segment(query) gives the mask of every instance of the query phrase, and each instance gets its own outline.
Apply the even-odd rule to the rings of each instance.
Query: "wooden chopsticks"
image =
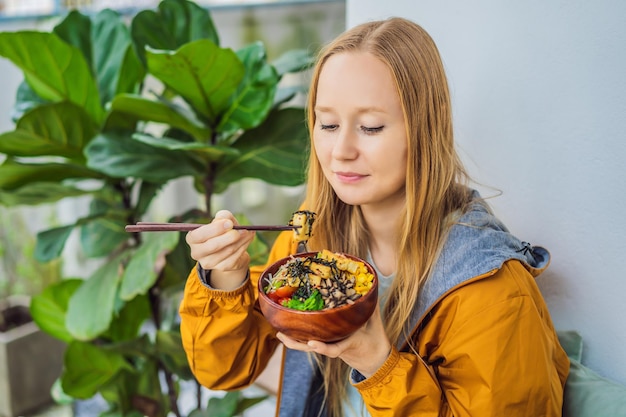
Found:
[[[191,223],[167,223],[145,222],[139,222],[134,225],[125,225],[125,231],[134,233],[139,232],[168,231],[190,231],[195,229],[204,225],[205,224]],[[243,230],[268,231],[274,231],[293,230],[301,227],[302,226],[284,225],[235,225],[232,229]]]

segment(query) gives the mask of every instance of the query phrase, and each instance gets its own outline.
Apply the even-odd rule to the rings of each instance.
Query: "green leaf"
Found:
[[[198,417],[229,417],[242,415],[244,411],[268,398],[268,396],[262,396],[250,398],[243,397],[242,391],[233,391],[231,392],[227,392],[222,398],[216,397],[210,397],[206,410],[197,414]]]
[[[16,162],[8,158],[0,167],[0,190],[15,190],[34,182],[59,182],[67,179],[100,178],[101,175],[80,165],[68,163],[37,163],[29,164]]]
[[[205,141],[210,138],[211,130],[203,126],[197,124],[190,120],[176,108],[161,102],[154,101],[140,96],[127,94],[123,94],[115,97],[111,104],[111,111],[124,113],[132,116],[138,120],[149,121],[166,124],[172,127],[176,127],[190,133],[197,141]]]
[[[153,338],[151,334],[143,332],[142,334],[131,340],[123,341],[110,345],[110,349],[127,357],[135,357],[143,359],[147,359],[155,354],[155,347],[152,340]]]
[[[109,9],[104,9],[97,14],[93,19],[92,33],[94,56],[94,68],[97,80],[102,104],[109,103],[118,91],[120,75],[120,69],[123,63],[130,64],[125,60],[130,59],[127,55],[132,45],[130,34],[128,29],[119,13]],[[132,81],[130,85],[126,84],[125,88],[134,88]],[[133,80],[137,83],[141,78]],[[135,73],[136,77],[142,73]],[[124,83],[129,83],[127,78]]]
[[[116,94],[129,93],[137,93],[141,90],[142,84],[146,75],[146,69],[137,55],[132,45],[128,45],[119,70],[117,83]]]
[[[180,333],[169,331],[169,332],[158,330],[156,337],[156,343],[159,356],[169,371],[186,380],[190,380],[194,378],[191,372],[185,352],[182,346],[182,339]]]
[[[314,290],[308,298],[303,301],[298,297],[292,297],[287,301],[283,301],[283,305],[291,309],[303,311],[315,311],[320,310],[324,308],[324,302],[320,293],[318,290]]]
[[[136,216],[139,218],[149,209],[150,205],[154,198],[162,187],[162,184],[142,181],[139,186],[139,195],[137,203],[135,207],[136,212]]]
[[[214,44],[219,45],[219,37],[210,14],[208,10],[192,2],[176,0],[164,0],[159,5],[158,11],[146,10],[139,12],[133,19],[131,25],[132,36],[137,49],[141,55],[141,59],[145,62],[144,51],[146,46],[156,49],[174,50],[185,44],[198,39],[210,39]]]
[[[192,41],[200,39],[207,39],[219,46],[219,36],[208,9],[197,4],[191,1],[171,0],[164,0],[159,5],[159,12],[162,18],[175,38],[179,46]]]
[[[189,247],[185,240],[185,234],[180,233],[178,243],[172,251],[166,256],[166,265],[158,282],[161,293],[163,297],[170,297],[171,300],[177,300],[184,287],[185,282],[191,270],[195,267],[196,261],[192,259],[189,253]],[[163,312],[162,316],[161,329],[170,329],[178,326],[178,308],[173,308]],[[177,217],[174,221],[186,221],[185,216]],[[173,305],[178,304],[175,301]]]
[[[52,398],[56,404],[66,405],[70,405],[74,403],[75,399],[64,392],[61,383],[61,379],[56,379],[50,391]]]
[[[104,385],[109,381],[119,372],[133,369],[125,360],[123,356],[117,353],[97,347],[89,343],[75,341],[70,343],[66,351],[65,358],[65,365],[63,373],[61,377],[62,387],[64,392],[76,398],[83,399],[91,398],[99,391],[100,387]]]
[[[30,31],[0,33],[0,55],[10,60],[23,71],[26,80],[30,86],[41,98],[52,102],[67,100],[85,109],[86,113],[98,124],[102,121],[103,113],[96,84],[92,76],[90,69],[81,52],[75,47],[64,42],[56,34]]]
[[[240,129],[250,129],[260,124],[267,116],[272,106],[279,78],[273,66],[267,63],[267,59],[265,49],[262,43],[256,42],[237,51],[237,55],[244,64],[245,68],[245,75],[236,92],[231,98],[228,109],[221,118],[218,130],[225,133],[234,132]]]
[[[144,236],[144,241],[137,251],[133,254],[132,258],[125,270],[122,279],[119,297],[123,300],[129,301],[138,295],[146,294],[149,289],[153,286],[160,273],[165,265],[165,256],[175,247],[178,242],[178,235],[175,233],[152,233],[148,236]]]
[[[139,332],[143,323],[147,320],[151,318],[151,308],[149,299],[145,296],[136,297],[123,306],[112,322],[110,327],[106,335],[107,338],[114,342],[126,341],[135,338]]]
[[[206,415],[213,417],[232,417],[235,413],[239,401],[242,395],[240,391],[231,391],[233,392],[228,392],[221,398],[217,397],[213,397],[209,399],[206,410]]]
[[[108,410],[99,413],[94,413],[94,417],[145,417],[147,416],[133,409],[133,400],[137,393],[138,382],[140,377],[139,370],[134,363],[133,366],[136,368],[131,372],[124,370],[115,374],[112,378],[99,388],[98,393],[108,405]]]
[[[146,52],[149,72],[178,94],[190,104],[198,114],[208,120],[211,125],[217,124],[219,117],[229,106],[229,99],[237,89],[244,75],[245,71],[243,64],[234,52],[227,48],[220,48],[210,40],[199,40],[184,45],[175,52],[159,50],[150,50]]]
[[[6,192],[0,191],[0,205],[8,206],[27,205],[37,205],[47,203],[52,203],[68,197],[74,197],[89,194],[90,192],[69,185],[65,185],[61,183],[53,183],[34,182],[25,184],[24,186],[14,191]]]
[[[111,408],[107,413],[100,413],[100,417],[108,416],[129,417],[155,416],[165,417],[166,413],[158,410],[169,410],[169,401],[161,391],[158,365],[155,360],[144,355],[138,358],[132,353],[128,354],[118,350],[119,343],[106,349],[126,357],[133,367],[130,372],[126,369],[122,369],[103,385],[99,387],[99,392],[104,400],[108,403]],[[148,348],[134,342],[136,352],[142,353]]]
[[[231,147],[215,145],[211,145],[195,142],[183,142],[165,137],[159,138],[148,135],[136,133],[132,138],[156,148],[171,150],[185,150],[200,153],[210,161],[217,161],[225,157],[237,157],[240,153],[235,149]]]
[[[60,23],[53,28],[53,33],[63,40],[67,43],[74,46],[81,51],[82,55],[90,68],[92,68],[92,57],[91,24],[91,19],[76,10],[72,10],[67,15]]]
[[[95,135],[97,130],[93,123],[83,109],[70,102],[59,102],[39,106],[26,113],[18,122],[15,130],[0,135],[0,152],[10,155],[21,156],[40,156],[53,155],[82,160],[84,147]]]
[[[300,185],[304,180],[304,172],[308,149],[308,134],[304,120],[304,112],[300,109],[284,109],[273,111],[261,126],[247,131],[232,145],[242,153],[237,159],[221,164],[218,168],[217,178],[221,187],[246,177],[257,178],[270,183],[281,185]]]
[[[123,113],[113,111],[107,113],[100,132],[133,132],[138,129],[139,124],[137,119],[133,116]]]
[[[295,97],[299,93],[306,94],[307,90],[302,86],[290,86],[288,87],[282,87],[277,89],[274,99],[273,108],[279,108],[283,104],[289,101]]]
[[[253,407],[253,406],[262,402],[269,398],[269,394],[264,396],[262,396],[247,398],[245,397],[240,399],[238,406],[235,412],[235,415],[239,415],[249,408]]]
[[[152,10],[142,10],[134,17],[131,23],[131,35],[140,59],[145,65],[146,61],[145,50],[148,47],[165,50],[175,50],[178,46],[174,36],[172,35],[158,13]]]
[[[104,264],[88,279],[79,287],[70,300],[68,308],[66,324],[68,330],[77,340],[91,340],[106,331],[113,319],[116,295],[121,275],[121,267],[122,255],[118,255]]]
[[[165,182],[172,179],[184,176],[195,175],[201,172],[202,168],[187,153],[180,151],[167,151],[149,146],[128,137],[114,133],[100,134],[86,147],[85,152],[88,159],[88,167],[116,178],[133,177],[152,182]]]
[[[89,215],[80,220],[80,240],[84,254],[88,257],[98,257],[105,256],[115,251],[121,244],[129,239],[129,235],[124,230],[127,214],[120,202],[121,197],[118,192],[114,191],[109,188],[103,187],[96,197],[90,202]]]
[[[43,99],[36,94],[28,84],[26,81],[22,81],[18,87],[16,95],[16,101],[13,107],[13,111],[11,115],[11,120],[15,123],[28,111],[42,104],[49,103],[49,101]]]
[[[292,49],[284,53],[273,62],[272,64],[280,77],[281,77],[287,73],[294,73],[303,71],[312,67],[315,62],[315,56],[305,49]]]
[[[162,390],[159,378],[159,364],[151,358],[151,360],[142,362],[138,368],[138,377],[137,384],[134,388],[136,391],[133,407],[144,411],[143,416],[152,414],[156,416],[161,415],[165,416],[169,408]],[[165,408],[160,414],[150,410],[157,410],[160,408]]]
[[[67,330],[65,326],[65,321],[69,300],[72,295],[83,282],[81,279],[67,279],[51,285],[50,285],[39,294],[34,296],[31,301],[30,310],[33,319],[39,328],[54,337],[68,343],[73,340],[72,336]]]
[[[122,243],[128,240],[129,236],[124,230],[125,223],[124,219],[110,214],[89,221],[80,227],[80,239],[83,250],[87,257],[94,258],[104,256],[112,252]]]
[[[47,262],[57,258],[61,255],[66,242],[75,225],[68,225],[66,226],[58,227],[39,232],[37,235],[37,239],[34,256],[38,262]]]

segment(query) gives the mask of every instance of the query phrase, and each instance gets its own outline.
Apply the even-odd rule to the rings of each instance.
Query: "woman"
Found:
[[[569,367],[568,359],[559,344],[546,305],[533,279],[549,264],[549,254],[541,247],[532,247],[511,235],[493,215],[478,194],[467,187],[467,177],[454,148],[449,90],[438,50],[426,32],[411,21],[395,18],[361,25],[342,34],[322,52],[313,74],[308,106],[311,151],[304,208],[317,214],[309,249],[341,251],[367,259],[375,266],[380,277],[381,306],[361,329],[346,339],[329,345],[318,341],[298,342],[275,332],[258,311],[254,285],[264,266],[250,268],[246,249],[254,233],[232,230],[235,219],[228,211],[219,212],[212,223],[189,233],[186,238],[198,268],[191,273],[180,310],[183,341],[192,370],[202,384],[217,390],[239,389],[253,383],[280,342],[287,347],[283,360],[279,416],[561,416],[563,389]],[[295,252],[296,244],[286,232],[275,241],[269,263]]]

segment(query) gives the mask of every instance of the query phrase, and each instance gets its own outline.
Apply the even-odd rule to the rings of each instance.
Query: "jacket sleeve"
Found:
[[[192,372],[202,385],[212,390],[238,390],[253,383],[266,366],[279,342],[275,336],[276,332],[264,318],[258,306],[256,283],[266,265],[251,267],[249,278],[237,289],[230,291],[213,290],[202,282],[195,267],[189,275],[179,310],[181,321],[180,327],[183,346]],[[292,249],[291,234],[284,233],[277,238],[267,262],[269,264],[289,254]]]
[[[501,269],[489,276],[475,279],[471,282],[453,290],[435,305],[417,337],[418,354],[394,351],[382,368],[371,377],[357,384],[372,417],[417,415],[432,416],[504,416],[511,417],[534,416],[556,417],[562,414],[563,387],[569,370],[569,360],[560,346],[544,301],[531,274],[518,261],[508,261]]]
[[[393,347],[390,356],[380,369],[369,378],[355,384],[356,388],[360,391],[367,409],[372,417],[381,417],[417,415],[427,417],[435,417],[440,415],[442,391],[439,386],[437,379],[432,370],[422,359],[419,355],[402,353]]]

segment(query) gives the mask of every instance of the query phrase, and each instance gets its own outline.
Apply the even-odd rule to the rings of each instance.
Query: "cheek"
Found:
[[[323,165],[328,161],[332,152],[332,148],[330,146],[330,142],[314,138],[314,143],[315,153],[320,163]]]
[[[381,171],[388,173],[388,179],[393,182],[396,182],[400,179],[403,183],[406,179],[407,161],[407,153],[406,148],[401,147],[393,149],[388,148],[386,149],[381,149],[370,157],[377,161]]]

